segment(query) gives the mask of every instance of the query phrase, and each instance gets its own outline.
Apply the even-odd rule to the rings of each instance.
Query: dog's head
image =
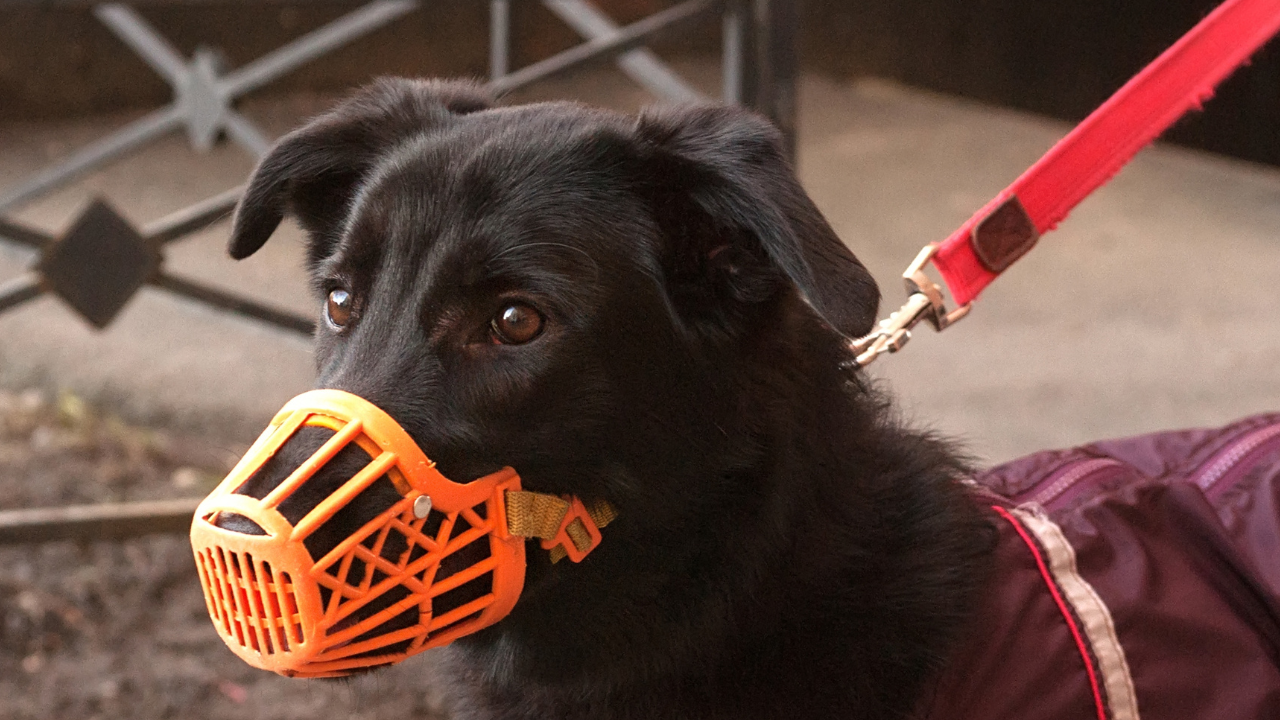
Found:
[[[264,244],[287,213],[295,215],[309,236],[309,258],[320,307],[317,335],[318,386],[354,392],[389,412],[448,477],[461,481],[513,466],[531,490],[610,501],[621,513],[598,551],[580,565],[553,566],[533,551],[525,594],[508,619],[468,641],[478,648],[502,646],[550,677],[569,673],[624,643],[695,641],[636,636],[626,618],[679,614],[681,589],[712,582],[714,537],[723,523],[710,508],[743,505],[740,477],[769,455],[761,414],[769,411],[768,379],[795,353],[815,352],[870,331],[879,301],[874,281],[833,232],[796,181],[775,129],[750,112],[722,106],[653,111],[634,118],[565,102],[496,108],[476,85],[384,79],[280,140],[258,167],[237,212],[229,252],[244,259]],[[309,491],[312,505],[326,492],[322,476]],[[280,483],[282,474],[260,473],[259,483]]]

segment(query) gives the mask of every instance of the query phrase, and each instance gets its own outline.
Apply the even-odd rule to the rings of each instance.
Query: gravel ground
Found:
[[[379,674],[350,681],[291,681],[248,667],[225,648],[210,624],[186,537],[154,536],[129,541],[0,546],[0,719],[25,719],[154,718],[441,718],[443,714],[430,689],[429,662],[421,657]],[[199,496],[213,487],[244,448],[232,444],[133,426],[96,410],[69,393],[56,398],[30,390],[0,393],[0,509]]]

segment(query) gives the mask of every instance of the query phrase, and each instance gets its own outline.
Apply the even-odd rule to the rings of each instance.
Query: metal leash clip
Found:
[[[947,310],[941,286],[931,280],[924,272],[925,265],[933,258],[939,246],[936,242],[924,247],[903,275],[908,296],[906,303],[898,310],[879,322],[873,332],[861,338],[851,341],[851,348],[857,354],[855,362],[858,367],[865,367],[882,354],[896,352],[903,348],[911,338],[911,331],[922,320],[927,321],[937,331],[943,330],[967,315],[972,305],[968,303],[951,311]]]

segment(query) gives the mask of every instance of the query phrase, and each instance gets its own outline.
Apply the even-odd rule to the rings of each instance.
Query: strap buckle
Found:
[[[851,341],[851,348],[857,355],[855,362],[858,367],[865,367],[883,354],[896,352],[902,349],[911,338],[911,331],[922,320],[926,321],[937,331],[942,331],[967,315],[972,307],[971,302],[952,310],[947,309],[941,286],[930,279],[924,272],[924,267],[935,255],[939,247],[937,243],[932,243],[922,249],[903,275],[908,297],[906,303],[898,310],[885,319],[880,321],[871,333],[861,338]]]
[[[551,538],[542,541],[541,545],[544,550],[552,551],[553,559],[559,554],[553,551],[559,546],[571,561],[578,563],[600,544],[602,537],[600,530],[581,500],[574,497],[569,499],[569,507],[565,514],[555,535]]]

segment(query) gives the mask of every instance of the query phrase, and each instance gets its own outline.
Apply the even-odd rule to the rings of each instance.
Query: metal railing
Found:
[[[421,8],[418,0],[375,0],[237,69],[225,69],[218,51],[201,47],[186,59],[150,24],[125,3],[96,5],[94,15],[166,81],[174,96],[169,104],[84,147],[11,188],[0,191],[0,240],[35,250],[39,256],[25,274],[0,285],[0,314],[49,293],[57,296],[95,328],[105,329],[140,288],[149,286],[294,333],[311,334],[313,320],[165,270],[164,247],[226,219],[238,201],[242,188],[233,188],[137,229],[100,197],[90,204],[59,238],[3,217],[5,213],[173,132],[184,130],[195,151],[208,152],[222,136],[259,158],[272,142],[236,108],[236,100],[317,58]],[[510,67],[511,0],[490,0],[490,89],[500,95],[593,62],[614,61],[621,72],[660,98],[680,102],[707,99],[644,46],[664,35],[718,14],[722,20],[722,100],[751,107],[769,118],[782,130],[790,151],[794,151],[797,10],[793,0],[686,0],[622,27],[587,0],[537,0],[583,38],[582,44],[516,70]],[[172,530],[187,525],[193,504],[140,503],[0,512],[0,543],[70,537],[112,537]]]

